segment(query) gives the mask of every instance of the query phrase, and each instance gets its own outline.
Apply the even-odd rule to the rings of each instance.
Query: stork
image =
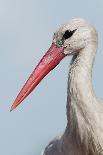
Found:
[[[70,65],[68,80],[67,99],[67,124],[66,128],[64,132],[61,136],[57,137],[52,141],[49,144],[45,149],[43,155],[103,155],[103,106],[100,100],[97,98],[93,89],[92,80],[92,70],[96,52],[98,44],[98,35],[95,28],[88,22],[80,18],[76,18],[78,19],[73,19],[68,22],[64,24],[54,33],[52,45],[36,67],[23,87],[18,95],[11,108],[11,111],[17,107],[32,91],[47,74],[58,65],[61,60],[65,57],[71,55],[72,59]]]

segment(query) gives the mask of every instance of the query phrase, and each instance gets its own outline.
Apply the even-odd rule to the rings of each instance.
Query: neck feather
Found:
[[[74,55],[71,62],[69,74],[68,85],[68,90],[67,111],[68,115],[69,123],[74,124],[72,121],[73,117],[75,120],[75,117],[74,117],[76,114],[76,117],[77,119],[79,114],[80,114],[82,118],[84,115],[84,119],[86,118],[85,113],[88,113],[87,118],[89,114],[89,111],[91,115],[90,109],[94,114],[93,109],[93,104],[95,104],[94,100],[96,100],[96,98],[93,90],[92,81],[92,69],[94,61],[96,50],[96,46],[95,48],[94,44],[90,44],[92,45],[87,45],[89,46],[85,48],[80,51],[81,52],[77,54],[79,55]],[[75,113],[75,115],[74,116],[73,112]]]
[[[97,45],[94,43],[95,44],[90,44],[79,52],[78,55],[73,56],[70,67],[68,83],[68,89],[67,108],[67,114],[68,124],[64,135],[66,135],[65,137],[65,141],[67,144],[68,146],[68,142],[67,137],[71,135],[79,145],[83,144],[83,147],[91,152],[91,150],[96,151],[96,146],[99,146],[100,142],[100,138],[98,141],[98,131],[95,129],[98,129],[98,112],[99,114],[101,108],[101,104],[99,104],[98,99],[97,99],[93,90],[92,81],[92,69],[96,52]]]

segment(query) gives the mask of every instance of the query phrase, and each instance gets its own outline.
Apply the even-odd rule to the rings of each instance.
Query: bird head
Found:
[[[55,68],[64,57],[68,55],[72,55],[77,54],[77,53],[82,51],[81,49],[85,48],[89,44],[92,42],[96,42],[97,40],[97,34],[95,28],[89,24],[89,23],[82,19],[74,19],[64,24],[54,33],[52,44],[48,51],[46,53],[40,61],[30,76],[27,81],[24,85],[14,102],[11,108],[11,111],[17,107],[33,90],[40,82],[51,70]]]
[[[74,55],[74,54],[79,52],[89,44],[93,42],[97,42],[97,33],[94,27],[86,21],[83,19],[79,18],[77,19],[73,19],[68,22],[64,24],[54,33],[53,42],[59,47],[63,47],[64,49],[64,54],[67,55]]]

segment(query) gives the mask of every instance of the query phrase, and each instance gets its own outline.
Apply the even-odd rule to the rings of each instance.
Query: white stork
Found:
[[[73,55],[70,65],[69,75],[68,79],[67,100],[67,125],[65,130],[62,136],[56,138],[51,142],[49,144],[45,149],[43,155],[103,155],[103,106],[99,100],[95,95],[92,84],[92,69],[93,65],[98,44],[98,35],[94,27],[86,21],[82,19],[73,19],[60,27],[54,34],[53,40],[52,44],[50,48],[41,60],[37,66],[34,70],[25,84],[11,107],[11,111],[17,107],[32,91],[47,74],[66,56]]]

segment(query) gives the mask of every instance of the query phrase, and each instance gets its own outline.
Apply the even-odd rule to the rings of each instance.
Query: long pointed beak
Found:
[[[61,47],[57,47],[53,42],[51,46],[49,49],[40,61],[30,76],[27,81],[24,85],[14,102],[10,110],[11,112],[14,109],[27,97],[40,82],[52,69],[54,69],[65,56],[64,52],[63,54],[64,49]]]

